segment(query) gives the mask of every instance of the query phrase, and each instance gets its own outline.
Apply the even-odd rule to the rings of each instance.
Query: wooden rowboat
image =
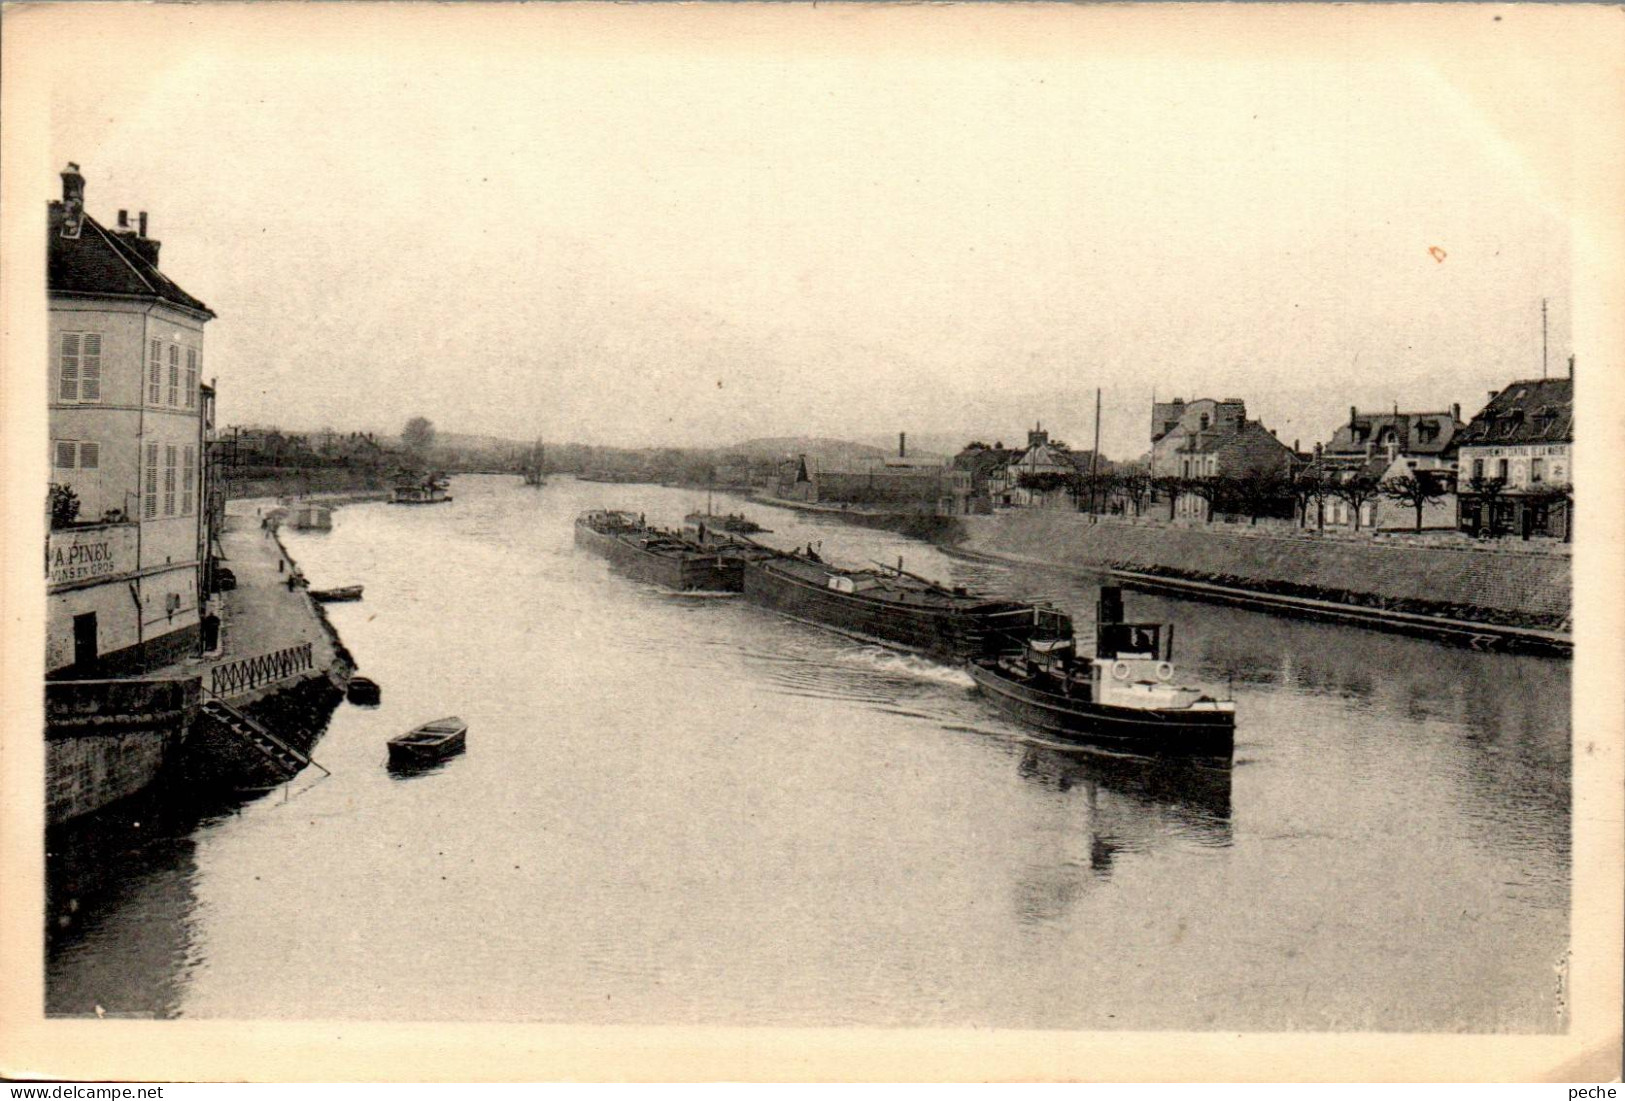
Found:
[[[362,599],[363,591],[363,585],[354,585],[339,588],[318,590],[314,589],[310,590],[310,595],[314,600],[324,603],[357,601]]]
[[[388,744],[389,762],[392,767],[401,768],[419,767],[434,763],[462,752],[465,748],[467,724],[454,715],[423,724],[409,732],[391,739]]]

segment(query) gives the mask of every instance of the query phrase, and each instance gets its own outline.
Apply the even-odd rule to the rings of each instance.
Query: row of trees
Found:
[[[1327,502],[1340,501],[1348,505],[1358,531],[1365,505],[1384,498],[1414,510],[1416,531],[1421,531],[1427,506],[1448,496],[1453,491],[1445,479],[1423,472],[1382,479],[1360,474],[1347,475],[1312,465],[1293,472],[1269,471],[1201,478],[1152,475],[1143,471],[1116,471],[1091,475],[1083,471],[1074,476],[1051,472],[1019,475],[1018,486],[1037,493],[1068,489],[1080,510],[1118,512],[1132,509],[1134,515],[1143,515],[1158,502],[1166,502],[1171,520],[1179,497],[1192,495],[1204,501],[1209,522],[1216,512],[1245,516],[1254,524],[1261,518],[1295,518],[1300,526],[1308,526],[1312,517],[1317,528],[1324,528]],[[1505,483],[1500,479],[1474,478],[1468,491],[1490,505],[1491,525],[1499,523],[1495,502],[1505,493]],[[1521,496],[1543,504],[1567,498],[1567,487],[1555,486]]]

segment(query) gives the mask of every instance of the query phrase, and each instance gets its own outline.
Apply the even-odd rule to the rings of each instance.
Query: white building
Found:
[[[1490,401],[1458,438],[1458,492],[1461,528],[1474,533],[1538,535],[1567,540],[1572,537],[1572,505],[1573,377],[1519,381],[1490,396]]]
[[[63,199],[49,204],[48,260],[51,483],[71,491],[79,507],[54,509],[46,552],[48,599],[47,673],[56,676],[112,675],[143,671],[197,650],[203,602],[208,541],[203,497],[206,387],[202,384],[204,326],[215,314],[158,271],[159,242],[146,236],[147,216],[119,211],[117,228],[107,229],[84,211],[84,178],[73,163],[62,173]]]

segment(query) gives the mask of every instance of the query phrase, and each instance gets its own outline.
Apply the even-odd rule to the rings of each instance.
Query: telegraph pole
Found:
[[[1090,488],[1091,510],[1092,518],[1099,513],[1096,501],[1098,489],[1097,475],[1099,455],[1100,437],[1101,389],[1097,386],[1097,395],[1095,415],[1094,446],[1091,454],[1090,475],[1091,484]]]
[[[1547,298],[1542,298],[1542,377],[1544,381],[1548,376],[1548,337],[1547,314]]]

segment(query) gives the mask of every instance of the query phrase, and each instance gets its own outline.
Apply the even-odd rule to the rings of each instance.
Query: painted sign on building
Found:
[[[48,585],[55,586],[109,578],[133,571],[136,563],[136,524],[108,524],[50,532],[47,545],[46,569]]]

